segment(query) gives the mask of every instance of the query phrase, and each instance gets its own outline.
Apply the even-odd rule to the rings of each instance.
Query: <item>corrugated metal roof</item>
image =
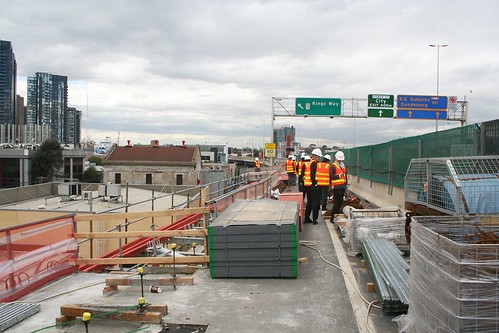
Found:
[[[193,162],[196,160],[194,155],[196,150],[196,147],[180,146],[159,146],[155,147],[151,146],[118,146],[114,148],[106,159],[108,161],[123,161],[166,162]]]

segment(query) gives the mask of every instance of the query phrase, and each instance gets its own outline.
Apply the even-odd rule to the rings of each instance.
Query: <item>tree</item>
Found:
[[[63,165],[63,155],[61,146],[57,139],[51,138],[43,142],[39,149],[37,149],[32,161],[32,179],[36,180],[37,182],[50,181],[59,174],[59,171]]]
[[[95,183],[101,183],[103,178],[103,176],[101,172],[97,171],[95,167],[91,166],[89,166],[79,178],[80,182]]]
[[[91,163],[95,163],[96,166],[100,166],[102,163],[103,159],[100,157],[96,156],[92,156],[88,158],[88,161]]]

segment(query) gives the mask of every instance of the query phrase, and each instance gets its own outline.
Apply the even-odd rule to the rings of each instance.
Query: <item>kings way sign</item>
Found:
[[[341,116],[341,107],[342,103],[340,98],[296,98],[295,105],[295,115],[320,116]]]

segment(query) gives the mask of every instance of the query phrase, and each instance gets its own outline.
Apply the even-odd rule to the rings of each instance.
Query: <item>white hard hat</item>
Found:
[[[336,160],[343,161],[345,158],[344,153],[342,151],[338,151],[335,155]]]
[[[312,155],[315,155],[321,157],[322,155],[322,153],[320,149],[318,148],[317,148],[312,151]]]
[[[292,160],[295,161],[296,161],[296,157],[294,156],[292,156]]]
[[[330,161],[331,160],[331,156],[328,154],[327,154],[323,156],[323,159],[326,159]]]
[[[257,157],[255,157],[255,161],[258,161],[260,159]]]
[[[288,154],[288,159],[290,159],[294,156],[290,154],[289,156]]]
[[[312,158],[308,155],[305,156],[305,161],[310,161],[311,159]]]

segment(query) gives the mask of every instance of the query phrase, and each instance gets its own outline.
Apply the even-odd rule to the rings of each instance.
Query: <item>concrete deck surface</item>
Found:
[[[178,286],[176,290],[168,286],[162,287],[162,293],[156,294],[145,291],[146,302],[157,305],[167,304],[169,313],[164,318],[165,323],[208,325],[206,333],[233,332],[261,333],[266,332],[397,332],[397,324],[391,321],[393,317],[382,313],[379,309],[372,308],[366,326],[367,304],[359,300],[357,293],[339,269],[327,264],[320,258],[318,253],[307,247],[299,246],[299,257],[307,257],[309,262],[300,264],[297,279],[211,279],[208,269],[200,269],[194,273],[194,285]],[[134,305],[141,295],[140,287],[120,287],[121,291],[109,297],[102,296],[105,279],[111,277],[115,278],[121,276],[115,274],[79,273],[59,280],[31,294],[19,301],[28,302],[39,302],[41,309],[39,313],[10,328],[8,332],[32,332],[55,324],[55,318],[60,315],[60,307],[65,304]],[[314,242],[325,259],[337,265],[347,265],[353,275],[356,286],[369,301],[375,299],[375,294],[366,292],[366,283],[370,277],[366,268],[360,268],[360,258],[347,258],[345,254],[346,245],[338,238],[338,231],[332,224],[324,221],[321,216],[318,225],[306,224],[300,235],[300,240]],[[92,319],[89,324],[89,332],[162,332],[161,325],[146,325],[97,319]],[[72,326],[61,329],[50,327],[39,332],[86,332],[82,322]],[[76,288],[80,289],[48,299],[43,299]],[[153,277],[169,277],[170,274],[157,274]]]

